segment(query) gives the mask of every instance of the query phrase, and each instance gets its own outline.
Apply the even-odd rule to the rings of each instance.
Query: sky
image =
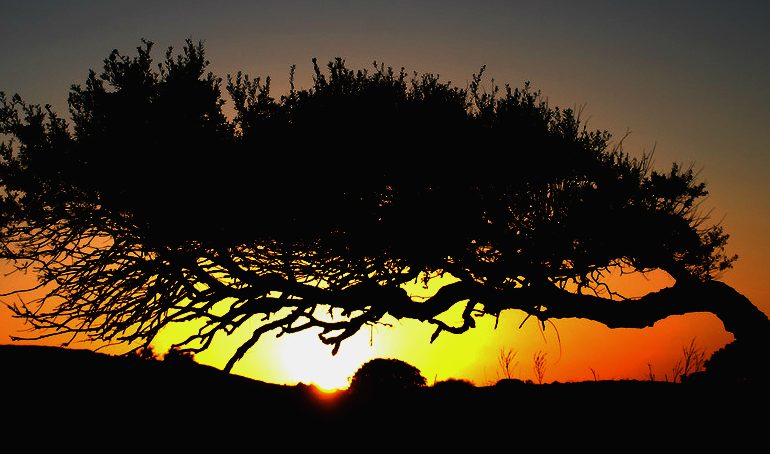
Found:
[[[343,56],[350,67],[367,68],[375,61],[411,72],[440,74],[441,79],[465,87],[483,64],[496,83],[520,86],[527,80],[555,106],[581,108],[590,128],[609,130],[617,139],[629,133],[623,148],[634,156],[654,150],[655,168],[665,170],[674,162],[694,166],[711,193],[703,208],[730,233],[729,251],[741,257],[722,278],[770,315],[770,286],[766,270],[770,249],[766,233],[770,218],[770,5],[760,1],[583,1],[287,1],[0,1],[0,91],[19,94],[29,102],[50,105],[65,116],[68,87],[85,81],[89,69],[100,70],[103,59],[114,49],[131,56],[143,37],[154,42],[156,60],[169,45],[179,49],[186,38],[204,41],[212,72],[222,77],[240,71],[255,76],[271,76],[275,95],[287,91],[289,67],[296,64],[298,87],[310,85],[313,56],[322,62]],[[538,351],[548,352],[548,380],[646,378],[651,368],[662,378],[694,337],[708,354],[733,339],[714,316],[703,314],[673,317],[644,330],[612,330],[590,321],[559,320],[542,332],[531,322],[519,329],[523,313],[507,313],[496,330],[485,320],[475,331],[459,336],[443,335],[433,345],[428,342],[432,327],[408,322],[360,333],[334,357],[310,336],[296,335],[258,345],[232,372],[280,383],[315,382],[328,387],[341,386],[362,362],[373,356],[392,356],[415,364],[430,381],[461,377],[483,385],[501,377],[496,358],[506,348],[516,353],[515,377],[533,380],[532,357]],[[198,361],[222,367],[233,340],[224,340],[211,351],[198,356]],[[0,307],[0,344],[21,327]],[[633,291],[665,285],[665,279],[629,283]],[[0,277],[0,289],[13,288],[17,277]],[[169,333],[156,344],[161,351],[177,333]]]

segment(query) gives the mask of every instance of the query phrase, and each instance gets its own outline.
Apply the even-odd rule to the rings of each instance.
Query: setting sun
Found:
[[[323,390],[328,391],[347,388],[349,384],[349,379],[364,362],[379,355],[379,350],[376,345],[370,345],[369,333],[361,332],[344,342],[337,355],[330,355],[331,347],[321,343],[315,333],[303,332],[280,339],[275,345],[275,358],[276,368],[282,371],[289,380],[309,384],[314,384]]]

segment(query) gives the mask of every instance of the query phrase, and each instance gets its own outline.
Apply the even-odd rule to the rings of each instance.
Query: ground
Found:
[[[208,443],[220,450],[227,447],[281,446],[285,449],[333,447],[343,451],[358,449],[413,452],[414,448],[481,448],[532,449],[581,448],[596,450],[642,451],[723,447],[738,452],[768,444],[764,433],[770,400],[763,387],[701,383],[686,384],[623,380],[535,385],[507,379],[495,385],[478,387],[459,381],[440,383],[410,392],[359,395],[351,392],[325,394],[312,386],[275,385],[225,373],[214,368],[193,363],[180,365],[100,354],[91,351],[35,346],[0,345],[3,405],[2,424],[5,440],[24,440],[31,447],[41,447],[40,443],[60,443],[119,448],[132,445],[181,447],[186,444],[201,451]]]

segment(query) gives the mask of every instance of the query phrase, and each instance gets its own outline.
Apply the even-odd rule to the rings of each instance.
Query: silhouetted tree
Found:
[[[7,138],[0,149],[2,256],[39,276],[39,286],[10,308],[47,336],[61,334],[110,341],[149,343],[168,324],[198,319],[202,328],[179,345],[191,353],[207,349],[218,333],[231,333],[248,321],[260,322],[224,367],[229,371],[266,332],[290,333],[321,327],[320,340],[337,350],[342,342],[366,325],[381,323],[386,316],[421,320],[437,326],[431,342],[442,332],[461,333],[475,326],[475,316],[517,309],[539,320],[581,317],[612,327],[641,328],[672,315],[706,311],[716,314],[743,345],[767,345],[769,321],[748,299],[716,278],[736,260],[724,252],[728,235],[697,209],[707,190],[691,169],[675,164],[667,171],[653,170],[650,156],[630,157],[605,132],[588,130],[573,110],[551,107],[531,86],[482,89],[482,70],[464,90],[432,74],[412,75],[376,63],[371,70],[350,70],[341,58],[330,62],[325,72],[315,63],[312,87],[297,90],[291,68],[289,93],[277,99],[270,94],[270,80],[237,74],[224,81],[208,72],[203,46],[188,40],[180,55],[169,49],[159,66],[153,65],[150,42],[143,42],[134,58],[112,51],[99,75],[91,71],[84,85],[72,86],[69,98],[71,125],[51,110],[0,95],[0,132]],[[637,299],[623,299],[606,281],[612,271],[635,272],[665,270],[676,284]],[[447,273],[458,279],[424,301],[413,299],[401,286],[418,280],[427,281]],[[456,303],[464,303],[462,322],[452,326],[437,317]],[[236,114],[231,121],[223,114],[223,84]]]
[[[168,352],[164,355],[163,360],[166,363],[178,365],[191,364],[195,363],[194,355],[191,352],[182,350],[177,347],[171,347]]]
[[[436,382],[432,385],[432,388],[447,391],[461,391],[468,390],[476,388],[475,387],[474,383],[465,379],[449,378],[444,380]]]
[[[159,360],[158,356],[150,345],[143,345],[138,348],[129,352],[128,356],[143,360]]]
[[[361,366],[352,377],[349,388],[351,392],[357,393],[374,394],[381,393],[385,394],[418,389],[426,385],[426,379],[417,368],[401,360],[389,358],[376,358],[368,361]]]

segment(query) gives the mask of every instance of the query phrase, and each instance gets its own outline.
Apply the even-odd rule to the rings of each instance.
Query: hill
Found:
[[[708,445],[715,440],[728,440],[734,448],[747,447],[761,437],[768,406],[767,393],[754,387],[633,381],[607,381],[534,385],[508,379],[493,386],[478,387],[459,382],[441,383],[411,393],[358,395],[348,392],[324,396],[313,387],[276,385],[229,374],[211,367],[197,364],[173,364],[107,355],[90,351],[38,346],[0,345],[0,362],[2,366],[3,424],[7,434],[21,438],[36,434],[72,434],[84,431],[109,443],[142,443],[159,438],[176,446],[183,442],[199,448],[205,443],[259,443],[278,440],[290,446],[350,446],[398,440],[435,447],[485,443],[501,447],[523,442],[544,446],[566,445],[598,448],[632,441],[636,448],[657,449],[662,447]]]

